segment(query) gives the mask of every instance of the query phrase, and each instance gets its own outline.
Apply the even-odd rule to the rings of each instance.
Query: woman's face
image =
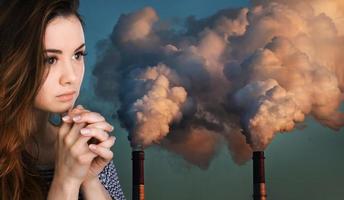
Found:
[[[44,82],[35,99],[35,108],[48,112],[59,113],[65,112],[74,105],[77,97],[78,97],[84,73],[84,59],[83,55],[85,51],[85,46],[84,35],[81,23],[75,15],[65,17],[57,17],[48,23],[45,33],[44,39],[45,63],[46,70],[50,69]],[[70,92],[74,92],[74,94],[67,96],[59,96]]]

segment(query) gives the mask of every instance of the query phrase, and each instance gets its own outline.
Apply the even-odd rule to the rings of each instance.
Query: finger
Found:
[[[97,146],[98,146],[109,149],[111,152],[111,147],[114,145],[116,138],[113,136],[110,137],[105,141],[96,145]],[[90,145],[88,145],[88,148],[90,148]],[[92,150],[90,149],[89,149],[90,151]],[[105,161],[103,160],[102,160],[103,162]]]
[[[90,144],[89,147],[91,151],[95,153],[103,159],[107,161],[111,160],[113,157],[113,153],[110,149],[96,145],[92,144]]]
[[[67,135],[66,133],[66,135],[63,140],[64,140],[65,145],[70,146],[72,146],[73,145],[80,135],[80,130],[87,125],[85,124],[87,123],[74,123],[71,129]]]
[[[70,131],[72,127],[72,124],[68,123],[63,121],[58,132],[58,139],[60,143],[64,140],[62,139],[65,138],[65,137]]]
[[[93,137],[97,139],[101,142],[102,142],[108,139],[109,135],[107,132],[102,129],[89,127],[87,128],[82,128],[80,131],[81,134],[85,136],[89,136]]]
[[[64,121],[70,123],[74,123],[73,118],[74,117],[84,112],[90,112],[90,111],[85,109],[80,105],[79,105],[73,109],[70,110],[66,115],[66,116],[61,119]]]
[[[80,113],[80,114],[73,117],[73,121],[77,123],[85,122],[88,123],[94,123],[98,122],[105,121],[105,118],[101,115],[99,113],[93,112],[82,112],[84,113]]]
[[[82,111],[91,112],[85,108],[81,105],[77,105],[72,111],[71,113],[74,114],[75,113],[79,113],[77,112]]]
[[[73,148],[79,149],[82,148],[87,148],[88,150],[88,144],[87,142],[91,140],[94,137],[90,136],[87,136],[81,135],[75,142],[72,147]]]
[[[94,128],[103,129],[104,131],[111,132],[115,129],[114,128],[112,125],[105,121],[101,121],[103,122],[98,122],[91,124],[87,125],[86,128],[90,128],[88,127]]]
[[[101,146],[109,149],[115,144],[116,138],[115,136],[110,136],[107,140],[102,142],[98,144],[97,145],[97,146]]]
[[[88,153],[84,153],[78,156],[77,158],[79,163],[82,164],[90,164],[93,160],[94,158],[98,156],[99,155],[94,152],[90,151],[86,152]]]
[[[60,141],[62,142],[62,140],[65,136],[70,130],[72,126],[72,124],[67,123],[69,122],[62,121],[62,123],[58,132],[58,136]],[[69,109],[69,110],[65,112],[60,114],[60,117],[62,117],[66,115],[67,115],[67,113],[71,111],[72,108]]]
[[[82,148],[82,146],[88,144],[86,145],[93,144],[94,144],[102,146],[107,148],[111,148],[114,144],[116,140],[116,138],[117,137],[113,136],[108,137],[108,139],[102,142],[99,142],[98,140],[91,136],[85,136],[83,135],[79,137],[73,146],[77,146],[77,148]],[[96,140],[95,142],[91,142],[92,140]]]

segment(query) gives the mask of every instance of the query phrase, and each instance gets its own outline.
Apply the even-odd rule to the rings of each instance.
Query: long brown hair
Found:
[[[31,155],[26,149],[26,145],[28,140],[33,134],[37,127],[33,107],[35,98],[47,75],[44,63],[44,36],[47,25],[54,17],[76,15],[84,27],[84,23],[77,11],[79,4],[79,0],[4,0],[0,6],[0,200],[14,199],[15,200],[32,198],[35,199],[45,199],[47,194],[42,192],[42,180],[38,175],[37,171],[33,169],[34,164],[37,160],[37,156]]]

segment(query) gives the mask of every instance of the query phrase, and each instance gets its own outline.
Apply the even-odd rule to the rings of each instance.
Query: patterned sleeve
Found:
[[[98,177],[101,182],[107,190],[112,198],[112,199],[117,200],[125,200],[125,197],[121,187],[117,173],[116,168],[113,161],[111,160],[104,168],[102,172],[98,175]]]

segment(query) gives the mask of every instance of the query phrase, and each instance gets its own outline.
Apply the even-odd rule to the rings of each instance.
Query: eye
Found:
[[[80,52],[77,52],[74,56],[75,59],[79,60],[79,58],[80,58],[87,55],[87,52],[83,51],[78,51]]]
[[[46,58],[45,59],[45,64],[51,65],[55,63],[54,61],[57,61],[57,58],[55,57],[48,57]]]

